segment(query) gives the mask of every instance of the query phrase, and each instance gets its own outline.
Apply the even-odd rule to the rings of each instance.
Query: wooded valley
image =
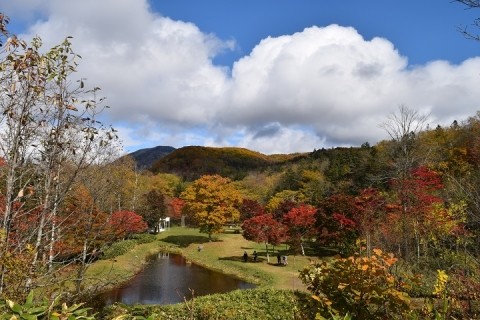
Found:
[[[427,124],[427,117],[409,106],[400,106],[395,114],[386,114],[382,126],[389,138],[373,145],[367,142],[357,147],[322,148],[304,154],[266,155],[246,149],[191,146],[176,149],[166,146],[162,155],[153,158],[147,150],[122,157],[116,130],[100,122],[100,114],[109,111],[97,87],[88,89],[84,79],[72,82],[78,59],[68,39],[45,52],[38,37],[28,44],[7,31],[7,17],[0,15],[1,50],[0,63],[0,120],[2,128],[0,135],[0,212],[0,296],[20,301],[26,298],[29,292],[40,289],[45,297],[60,292],[66,300],[77,301],[90,294],[85,275],[91,263],[104,257],[106,250],[119,240],[130,239],[139,233],[160,232],[162,219],[169,217],[173,224],[196,227],[211,238],[228,226],[237,227],[246,239],[265,244],[266,248],[288,244],[292,254],[322,258],[335,256],[352,260],[358,269],[390,272],[384,281],[395,284],[395,289],[412,297],[445,297],[458,317],[477,315],[472,304],[480,297],[480,113],[455,121],[448,127]],[[331,299],[320,295],[328,288],[319,288],[307,276],[304,272],[306,286],[328,307]],[[344,266],[338,263],[335,270],[340,272]],[[336,286],[349,286],[347,281]],[[383,300],[390,293],[380,294]],[[348,277],[348,272],[337,277]]]

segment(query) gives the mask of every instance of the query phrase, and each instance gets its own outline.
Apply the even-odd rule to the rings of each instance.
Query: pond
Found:
[[[97,297],[96,302],[105,306],[118,302],[129,304],[171,304],[181,302],[192,297],[192,290],[195,297],[205,295],[216,293],[223,293],[238,289],[246,289],[256,287],[254,285],[214,271],[187,262],[183,255],[160,253],[150,259],[142,272],[137,275],[127,283],[121,287],[116,288]]]

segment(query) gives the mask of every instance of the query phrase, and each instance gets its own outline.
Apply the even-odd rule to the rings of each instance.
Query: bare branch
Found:
[[[469,31],[467,26],[459,26],[457,29],[460,33],[464,35],[467,39],[475,40],[476,41],[480,41],[480,34],[476,34]],[[463,4],[464,5],[468,7],[465,9],[476,9],[480,8],[480,0],[454,0],[451,2],[455,2]],[[476,28],[480,28],[480,18],[476,18],[478,19],[475,19],[472,25],[476,27]]]
[[[480,6],[480,0],[454,0],[451,2],[457,2],[465,5],[469,7],[470,8],[479,8]]]

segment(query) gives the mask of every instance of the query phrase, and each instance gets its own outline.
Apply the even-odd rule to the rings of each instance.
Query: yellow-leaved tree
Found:
[[[240,192],[235,187],[230,179],[222,177],[218,175],[205,175],[190,184],[180,196],[185,202],[185,208],[190,216],[191,215],[200,228],[200,232],[208,234],[210,241],[212,235],[221,232],[225,223],[238,221],[240,214],[237,208],[240,204],[242,199]]]

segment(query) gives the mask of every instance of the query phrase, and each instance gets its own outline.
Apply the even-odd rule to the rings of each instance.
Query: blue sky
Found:
[[[0,10],[11,17],[11,30],[28,39],[34,34],[41,36],[46,46],[53,46],[67,36],[73,36],[74,49],[83,57],[77,77],[86,77],[92,86],[100,86],[112,107],[104,120],[120,130],[126,151],[161,145],[180,147],[188,145],[239,146],[269,154],[311,151],[322,147],[357,146],[367,141],[372,144],[388,137],[380,125],[402,104],[429,115],[431,125],[449,125],[454,120],[462,121],[479,111],[480,43],[465,39],[456,28],[465,26],[473,32],[479,31],[470,25],[480,14],[480,10],[467,10],[463,5],[446,0],[399,1],[267,0],[222,1],[218,0],[172,0],[168,1],[124,0],[16,0],[0,4]]]
[[[323,26],[334,24],[353,27],[368,40],[374,37],[383,37],[392,41],[401,54],[407,56],[411,64],[422,64],[432,60],[444,59],[454,63],[458,63],[479,53],[479,44],[472,41],[467,41],[458,34],[457,27],[467,26],[480,16],[479,10],[466,10],[466,6],[446,0],[416,0],[390,1],[368,0],[363,1],[353,0],[348,1],[328,0],[291,1],[287,0],[207,1],[176,0],[178,1],[151,1],[152,8],[157,11],[175,19],[194,22],[202,31],[214,33],[223,40],[235,39],[239,44],[237,50],[220,55],[215,59],[218,63],[230,65],[234,61],[249,53],[252,48],[262,39],[270,36],[274,37],[297,32],[314,25]]]

